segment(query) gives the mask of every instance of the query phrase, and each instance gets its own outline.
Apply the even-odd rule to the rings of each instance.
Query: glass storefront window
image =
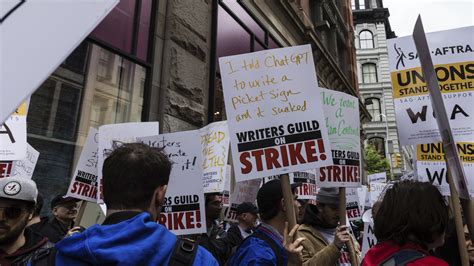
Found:
[[[28,142],[41,153],[33,178],[37,183],[40,191],[47,202],[56,195],[66,191],[90,127],[98,127],[104,124],[141,121],[143,104],[144,85],[146,78],[146,69],[108,50],[85,41],[81,46],[70,55],[63,65],[58,68],[31,97],[30,106],[28,114]]]

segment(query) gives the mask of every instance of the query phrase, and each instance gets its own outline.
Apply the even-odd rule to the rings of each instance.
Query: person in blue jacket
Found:
[[[178,246],[176,236],[156,221],[165,200],[165,195],[172,165],[168,158],[160,149],[137,143],[123,145],[112,152],[104,162],[103,171],[103,191],[104,201],[108,207],[106,219],[102,225],[94,225],[83,232],[67,237],[56,244],[56,265],[169,265],[218,265],[213,256],[203,248],[192,242],[181,242]],[[176,261],[185,258],[191,259],[188,263],[177,264]],[[175,251],[179,256],[172,255]]]
[[[296,235],[297,224],[288,235],[288,226],[286,220],[286,208],[283,199],[283,195],[281,187],[281,182],[278,178],[264,184],[259,190],[257,194],[257,201],[260,217],[262,222],[252,235],[251,235],[244,240],[230,260],[229,265],[233,266],[244,265],[301,265],[302,248],[301,243],[305,238],[299,238],[293,241],[293,236]],[[293,205],[296,213],[298,208],[297,196],[295,194],[295,189],[299,184],[292,184],[294,199]]]

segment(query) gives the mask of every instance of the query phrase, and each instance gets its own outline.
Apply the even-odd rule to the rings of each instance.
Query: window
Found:
[[[385,139],[381,137],[371,137],[373,138],[369,138],[368,143],[374,145],[374,146],[377,151],[382,157],[382,158],[386,158],[385,147]]]
[[[377,78],[377,72],[376,65],[372,63],[367,63],[362,65],[362,82],[365,83],[377,83],[378,79]]]
[[[373,35],[371,32],[367,30],[364,30],[360,32],[359,36],[359,40],[360,48],[363,49],[369,49],[374,48],[374,44]]]
[[[380,100],[377,98],[369,98],[365,100],[367,110],[368,110],[372,117],[372,121],[382,121],[381,109]]]

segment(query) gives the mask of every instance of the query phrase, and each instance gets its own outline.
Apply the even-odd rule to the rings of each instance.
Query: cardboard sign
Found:
[[[259,188],[261,183],[261,179],[242,181],[236,183],[233,192],[230,196],[230,208],[225,209],[225,220],[231,222],[237,222],[236,217],[237,216],[236,209],[238,205],[244,202],[250,202],[254,203],[256,199]]]
[[[387,181],[387,177],[386,172],[382,172],[380,173],[372,174],[367,176],[369,183],[375,182],[376,183],[386,183]]]
[[[372,207],[375,202],[382,199],[380,197],[386,188],[387,184],[385,183],[370,183],[370,189],[369,193],[370,201],[370,207]]]
[[[307,171],[302,171],[291,173],[289,174],[290,182],[291,183],[302,183],[302,185],[297,188],[297,191],[298,199],[301,199],[316,200],[316,196],[318,189],[316,183],[316,171],[314,170],[305,170]]]
[[[3,178],[11,176],[12,171],[13,167],[13,162],[11,161],[0,161],[0,178]]]
[[[27,156],[22,160],[18,160],[13,162],[13,171],[12,176],[18,176],[31,179],[33,175],[36,164],[39,157],[40,153],[31,146],[32,145],[27,144]]]
[[[324,121],[323,112],[313,59],[311,45],[302,45],[220,58],[219,61],[222,80],[226,112],[228,120],[236,180],[241,181],[326,166],[332,164],[332,159],[327,132]]]
[[[55,1],[36,1],[13,0],[9,1],[2,1],[0,12],[0,36],[2,36],[2,43],[0,50],[2,57],[0,72],[0,124],[4,122],[7,117],[14,112],[15,108],[40,86],[65,59],[86,37],[111,10],[120,1],[116,0],[86,1],[69,0]]]
[[[98,182],[99,194],[97,199],[98,203],[103,203],[103,199],[101,182],[103,163],[108,154],[124,143],[131,143],[136,142],[139,137],[153,136],[159,134],[159,126],[158,122],[138,122],[136,123],[127,123],[103,125],[104,126],[99,127],[98,160],[98,171],[99,177]]]
[[[26,121],[28,104],[24,101],[9,118],[5,120],[3,124],[0,124],[0,161],[22,160],[26,157],[27,153],[27,132]],[[4,99],[0,97],[0,102]]]
[[[97,202],[98,182],[98,152],[99,134],[97,129],[90,128],[83,148],[72,179],[67,192],[67,196],[73,197],[75,198],[92,202]]]
[[[325,125],[327,129],[331,145],[333,161],[333,165],[325,167],[319,168],[319,178],[317,184],[321,187],[359,187],[361,183],[361,159],[359,109],[358,98],[352,96],[341,92],[325,89],[321,89],[321,95],[325,117]]]
[[[229,141],[230,143],[227,121],[222,121],[210,124],[200,130],[201,134],[202,157],[203,179],[203,183],[204,193],[223,192],[226,174],[229,149]]]
[[[365,222],[364,225],[364,229],[362,247],[362,253],[361,251],[362,258],[364,257],[368,250],[378,243],[376,236],[375,238],[374,229],[374,224],[370,222]]]
[[[202,180],[203,173],[202,166],[202,157],[201,134],[199,130],[193,130],[140,138],[138,140],[150,146],[155,147],[164,148],[164,151],[174,163],[171,172],[164,206],[158,220],[158,222],[177,235],[193,234],[197,234],[206,232],[205,206],[205,200],[203,191]]]
[[[346,211],[348,220],[351,221],[360,220],[362,217],[363,209],[361,209],[361,207],[363,208],[363,200],[361,205],[360,200],[358,189],[360,188],[346,188]]]
[[[443,196],[450,196],[450,192],[449,185],[447,181],[447,171],[445,159],[445,155],[442,143],[433,143],[429,144],[425,144],[417,145],[416,151],[418,175],[418,180],[424,182],[430,182],[438,188]],[[456,144],[461,162],[467,177],[474,176],[474,142],[458,142]],[[472,197],[474,194],[474,181],[469,182],[468,190]]]
[[[455,141],[469,141],[473,139],[474,131],[474,107],[472,103],[474,99],[474,66],[473,42],[474,26],[450,30],[435,32],[426,34],[435,70],[454,137]],[[434,116],[427,85],[421,69],[419,59],[412,36],[387,40],[389,49],[389,59],[399,141],[401,145],[432,143],[441,141],[439,130]]]

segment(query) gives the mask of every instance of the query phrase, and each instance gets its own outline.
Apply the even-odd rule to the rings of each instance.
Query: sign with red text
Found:
[[[302,171],[294,172],[289,174],[290,179],[290,183],[302,183],[302,185],[298,187],[297,186],[297,191],[298,199],[301,199],[316,200],[316,194],[318,190],[316,183],[316,170],[304,170],[306,171]]]
[[[75,198],[92,202],[97,202],[98,182],[98,151],[99,135],[98,130],[94,128],[90,128],[78,162],[67,192],[67,196],[73,197]]]
[[[103,163],[106,157],[116,148],[120,146],[124,143],[131,143],[136,142],[138,137],[154,136],[159,134],[159,126],[158,122],[133,122],[131,123],[125,123],[104,125],[99,127],[98,158],[98,184],[99,192],[97,201],[99,203],[103,203],[103,199],[101,182]]]
[[[319,169],[319,177],[317,183],[319,187],[359,187],[361,183],[361,162],[360,131],[359,108],[358,98],[345,93],[325,89],[321,89],[321,97],[323,105],[325,120],[324,124],[327,129],[331,145],[332,152],[333,164]]]
[[[346,188],[346,208],[347,218],[351,221],[359,220],[362,218],[363,208],[363,201],[361,205],[360,200],[358,188]]]
[[[230,143],[227,121],[220,121],[208,125],[200,130],[201,134],[201,142],[203,158],[202,160],[203,176],[203,188],[205,193],[223,192],[227,169],[227,164],[229,149],[229,141]]]
[[[418,172],[418,181],[429,182],[437,187],[443,196],[450,196],[450,189],[447,180],[447,170],[444,149],[442,143],[438,142],[439,143],[422,144],[416,145],[417,170]],[[472,198],[474,195],[474,179],[471,178],[474,176],[474,142],[457,142],[456,144],[460,160],[466,176],[470,182],[468,184],[468,191]]]
[[[26,120],[27,116],[28,102],[23,102],[10,117],[7,118],[0,126],[0,161],[22,160],[26,157],[27,153],[27,122]]]
[[[13,167],[13,162],[11,161],[0,161],[0,178],[3,178],[11,176],[12,171]]]
[[[474,131],[474,84],[474,38],[474,26],[436,32],[427,33],[426,38],[430,49],[429,53],[433,62],[440,89],[453,135],[455,141],[469,141],[473,139]],[[412,36],[388,39],[389,60],[398,133],[400,145],[410,145],[440,142],[441,137],[431,103],[427,85],[421,67],[418,54]]]
[[[27,178],[31,179],[33,175],[36,164],[40,154],[37,150],[34,149],[31,145],[27,144],[27,153],[26,157],[22,160],[18,160],[13,162],[13,171],[12,176],[18,176],[23,178]]]
[[[230,196],[230,208],[225,209],[225,220],[231,222],[237,222],[236,216],[237,216],[236,210],[238,205],[244,202],[248,202],[255,203],[257,195],[262,179],[255,179],[249,180],[244,181],[236,182],[234,189]]]
[[[303,45],[225,57],[219,59],[226,111],[229,127],[233,162],[236,181],[242,181],[332,165],[332,159],[323,112],[313,59],[311,45]]]
[[[65,59],[89,34],[120,0],[82,1],[72,0],[50,1],[2,0],[0,6],[0,35],[2,39],[0,49],[1,58],[0,77],[0,124],[4,122],[14,111],[17,106],[36,90]],[[26,155],[26,147],[23,155]]]
[[[164,148],[164,151],[173,163],[163,207],[158,222],[177,235],[193,234],[206,233],[205,204],[202,181],[203,172],[202,167],[202,157],[201,134],[200,130],[193,130],[140,138],[138,140],[152,147]]]

